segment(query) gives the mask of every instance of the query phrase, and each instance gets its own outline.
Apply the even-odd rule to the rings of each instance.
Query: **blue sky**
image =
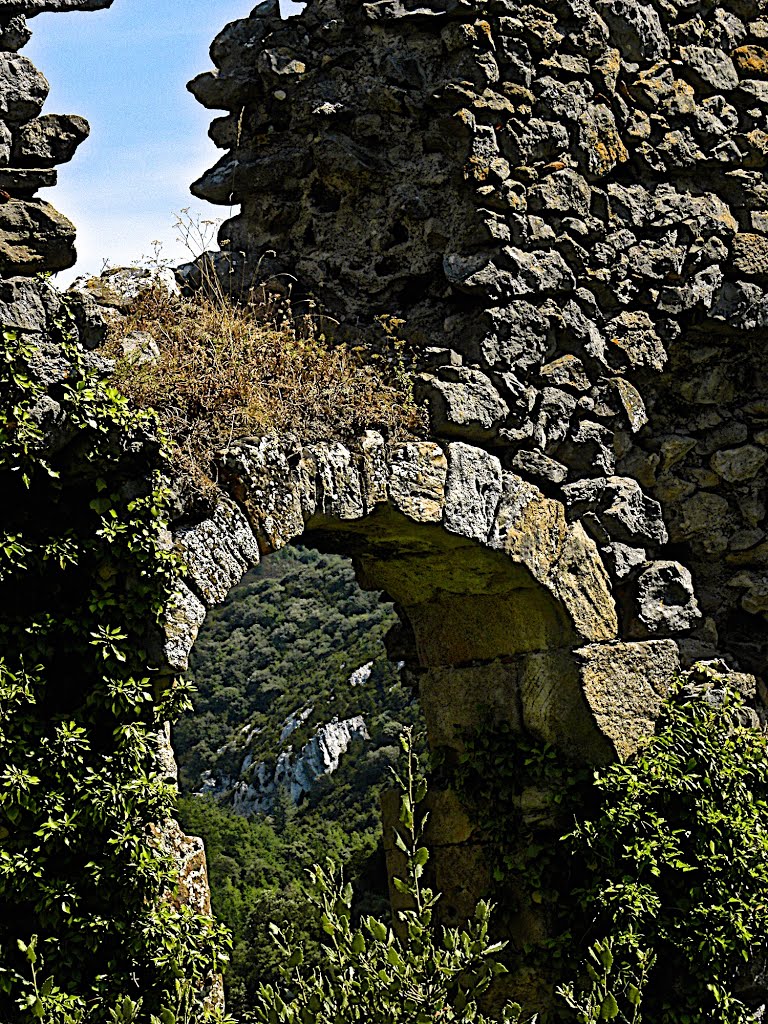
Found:
[[[213,38],[228,22],[249,14],[256,0],[115,0],[112,9],[90,13],[42,14],[30,21],[34,36],[23,52],[46,76],[52,88],[44,113],[80,113],[91,122],[91,137],[81,147],[72,162],[59,168],[59,185],[40,194],[78,225],[78,267],[57,277],[65,285],[79,272],[99,273],[105,260],[113,265],[133,263],[151,252],[153,239],[162,240],[164,254],[181,262],[186,254],[175,238],[174,214],[186,206],[207,219],[228,215],[228,211],[192,199],[188,186],[221,156],[206,135],[215,112],[205,111],[185,89],[188,80],[211,67],[208,49]]]

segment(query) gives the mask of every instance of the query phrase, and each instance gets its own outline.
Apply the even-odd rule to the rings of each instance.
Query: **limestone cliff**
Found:
[[[312,790],[314,782],[322,776],[334,773],[353,741],[364,742],[370,738],[362,715],[341,721],[337,719],[318,727],[313,737],[296,753],[281,740],[283,747],[274,766],[262,761],[254,763],[252,754],[247,754],[241,765],[238,779],[227,776],[216,777],[209,770],[204,773],[200,793],[230,802],[237,813],[247,817],[256,814],[267,814],[273,811],[280,792],[286,793],[294,805],[298,805]]]

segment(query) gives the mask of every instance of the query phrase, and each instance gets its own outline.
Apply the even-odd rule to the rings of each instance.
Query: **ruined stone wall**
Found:
[[[269,1],[222,31],[210,50],[217,70],[194,79],[189,88],[207,106],[229,112],[212,123],[211,136],[227,155],[192,187],[195,195],[242,211],[224,225],[220,237],[230,281],[242,286],[283,271],[297,276],[294,296],[310,298],[339,323],[340,337],[376,337],[375,317],[400,318],[400,335],[415,347],[435,437],[468,442],[496,455],[504,466],[563,504],[595,541],[612,582],[624,638],[673,637],[686,660],[723,653],[744,670],[762,671],[768,646],[765,622],[768,599],[765,483],[768,460],[768,386],[762,350],[768,313],[768,188],[763,180],[768,151],[768,6],[764,0],[557,0],[540,4],[511,0],[380,0],[370,3],[311,0],[303,15],[284,22]]]
[[[243,438],[221,454],[219,500],[209,514],[181,507],[170,538],[189,566],[151,653],[157,681],[182,672],[204,615],[260,557],[297,538],[353,556],[361,582],[393,596],[404,624],[391,646],[417,678],[433,745],[451,748],[484,701],[502,721],[555,744],[575,760],[597,762],[631,754],[648,731],[680,662],[724,654],[735,668],[762,671],[766,649],[765,467],[768,462],[768,398],[761,349],[767,313],[768,195],[762,173],[768,147],[768,15],[765,1],[563,0],[538,6],[515,0],[418,6],[393,0],[361,5],[312,0],[303,16],[285,23],[270,3],[225,29],[212,48],[218,71],[196,79],[192,90],[206,105],[229,111],[211,130],[228,155],[194,187],[196,194],[243,211],[223,227],[219,267],[239,289],[285,271],[296,276],[295,298],[315,302],[342,337],[376,341],[381,330],[398,330],[414,351],[433,429],[430,439],[396,444],[369,432],[352,447],[293,437]],[[21,0],[0,7],[0,317],[37,342],[52,383],[64,371],[52,338],[62,299],[30,274],[72,266],[74,228],[35,195],[88,132],[82,118],[40,116],[48,84],[17,51],[29,37],[25,17],[41,11],[108,8],[110,0]],[[482,847],[448,793],[437,793],[435,872],[458,917],[484,888]],[[56,402],[40,405],[41,426],[53,446],[67,443]],[[84,298],[77,309],[83,345],[96,348],[102,329]],[[126,476],[154,469],[126,452]],[[541,927],[522,914],[521,942]],[[195,892],[200,864],[193,850]]]
[[[70,161],[80,143],[89,135],[89,127],[84,118],[72,115],[41,114],[50,88],[44,76],[26,57],[17,52],[32,38],[26,18],[47,11],[93,10],[110,6],[113,0],[3,0],[0,4],[0,273],[3,278],[66,269],[76,263],[74,226],[51,206],[35,196],[39,190],[57,184],[56,165]]]

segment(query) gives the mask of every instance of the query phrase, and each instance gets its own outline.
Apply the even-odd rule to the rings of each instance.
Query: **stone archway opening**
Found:
[[[424,739],[418,699],[387,654],[384,639],[398,620],[386,596],[358,588],[350,559],[291,543],[263,559],[232,588],[224,603],[209,613],[191,653],[189,678],[196,689],[195,708],[174,725],[173,740],[180,780],[179,820],[184,831],[202,837],[206,850],[213,913],[231,930],[235,948],[225,981],[229,1011],[244,1015],[253,1006],[259,983],[280,984],[281,978],[268,930],[269,921],[298,923],[299,934],[313,951],[317,946],[313,913],[303,893],[307,870],[329,858],[341,865],[355,892],[355,912],[388,916],[387,868],[381,838],[380,789],[391,785],[390,769],[399,766],[400,736],[409,725]]]
[[[222,600],[249,566],[296,542],[351,558],[362,587],[385,592],[397,605],[401,625],[390,637],[390,655],[402,662],[417,686],[430,748],[450,759],[461,753],[464,735],[491,716],[496,723],[555,746],[576,764],[600,764],[632,753],[642,737],[653,731],[653,715],[679,665],[673,641],[622,642],[614,603],[596,545],[578,523],[568,522],[563,506],[503,467],[495,456],[463,443],[408,442],[388,444],[372,433],[354,450],[337,443],[302,445],[289,436],[242,439],[221,455],[223,495],[209,520],[179,529],[175,539],[190,569],[170,616],[169,648],[184,663],[207,608]],[[430,839],[435,886],[446,894],[443,907],[448,921],[466,916],[488,889],[481,836],[451,790],[433,791]],[[519,928],[521,936],[532,926],[527,918]]]
[[[307,546],[305,537],[302,542],[285,546],[264,559],[233,587],[224,603],[209,614],[197,638],[187,674],[196,692],[196,708],[173,727],[183,792],[221,797],[241,816],[270,815],[283,794],[299,809],[314,800],[315,783],[334,773],[350,747],[370,741],[368,720],[372,711],[397,712],[410,705],[395,734],[392,721],[382,723],[387,743],[394,741],[406,725],[415,724],[417,706],[410,688],[399,685],[404,662],[391,656],[390,637],[400,622],[386,593],[365,591],[357,584],[351,558]],[[269,763],[257,764],[258,750],[267,752]],[[399,692],[387,703],[386,693],[397,686]]]
[[[512,663],[520,674],[522,720],[526,727],[582,759],[597,761],[630,754],[652,721],[653,710],[678,664],[673,641],[620,641],[615,605],[597,548],[579,523],[568,522],[562,505],[502,466],[493,455],[463,443],[404,442],[388,446],[375,434],[355,453],[337,442],[302,446],[293,438],[264,437],[239,442],[222,455],[222,482],[228,493],[209,520],[177,531],[177,542],[189,565],[189,585],[183,585],[169,615],[166,655],[170,668],[183,667],[207,608],[221,601],[251,563],[297,539],[353,557],[363,586],[387,592],[403,612],[412,632],[417,668],[438,677],[447,670],[464,671],[495,662]],[[578,700],[565,700],[569,677]]]

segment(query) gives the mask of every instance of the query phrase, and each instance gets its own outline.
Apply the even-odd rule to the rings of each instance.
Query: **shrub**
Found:
[[[395,880],[395,887],[411,901],[411,909],[398,911],[399,935],[385,922],[368,915],[357,928],[352,920],[352,888],[330,862],[326,869],[315,865],[310,876],[309,897],[328,940],[322,951],[322,965],[309,972],[302,971],[303,954],[277,926],[271,925],[273,936],[285,960],[285,987],[281,992],[271,985],[260,988],[252,1024],[426,1024],[437,1021],[454,1021],[461,1024],[487,1024],[488,1018],[478,1009],[477,1000],[504,968],[494,958],[506,943],[492,943],[487,935],[491,904],[479,902],[473,919],[463,928],[438,928],[432,917],[440,897],[424,884],[423,875],[430,853],[421,843],[427,817],[420,806],[427,792],[408,730],[401,739],[406,756],[405,778],[395,777],[401,792],[400,811],[401,830],[396,830],[396,844],[406,857],[407,878]],[[502,1011],[503,1022],[519,1021],[520,1007],[509,1002]]]
[[[755,1019],[750,1004],[761,994],[752,981],[764,969],[768,914],[768,761],[765,736],[726,677],[701,666],[674,685],[656,723],[655,733],[631,760],[588,773],[574,768],[553,748],[491,725],[470,737],[456,780],[464,798],[474,809],[488,846],[500,910],[515,914],[522,904],[538,904],[550,925],[550,939],[515,951],[516,958],[555,982],[576,974],[578,980],[556,986],[568,1009],[563,1019],[583,1023],[604,1020],[635,1024],[646,1018],[656,1024],[744,1024]]]
[[[602,801],[597,815],[578,824],[569,841],[574,852],[586,860],[593,882],[575,894],[592,921],[592,935],[610,936],[628,960],[653,957],[645,992],[646,1011],[654,1024],[693,1024],[700,1021],[743,1024],[755,1018],[746,1003],[750,979],[764,963],[768,920],[768,760],[765,734],[748,723],[740,693],[727,687],[727,680],[714,674],[705,692],[689,692],[681,681],[663,707],[654,736],[629,764],[614,764],[596,775],[595,784]]]

